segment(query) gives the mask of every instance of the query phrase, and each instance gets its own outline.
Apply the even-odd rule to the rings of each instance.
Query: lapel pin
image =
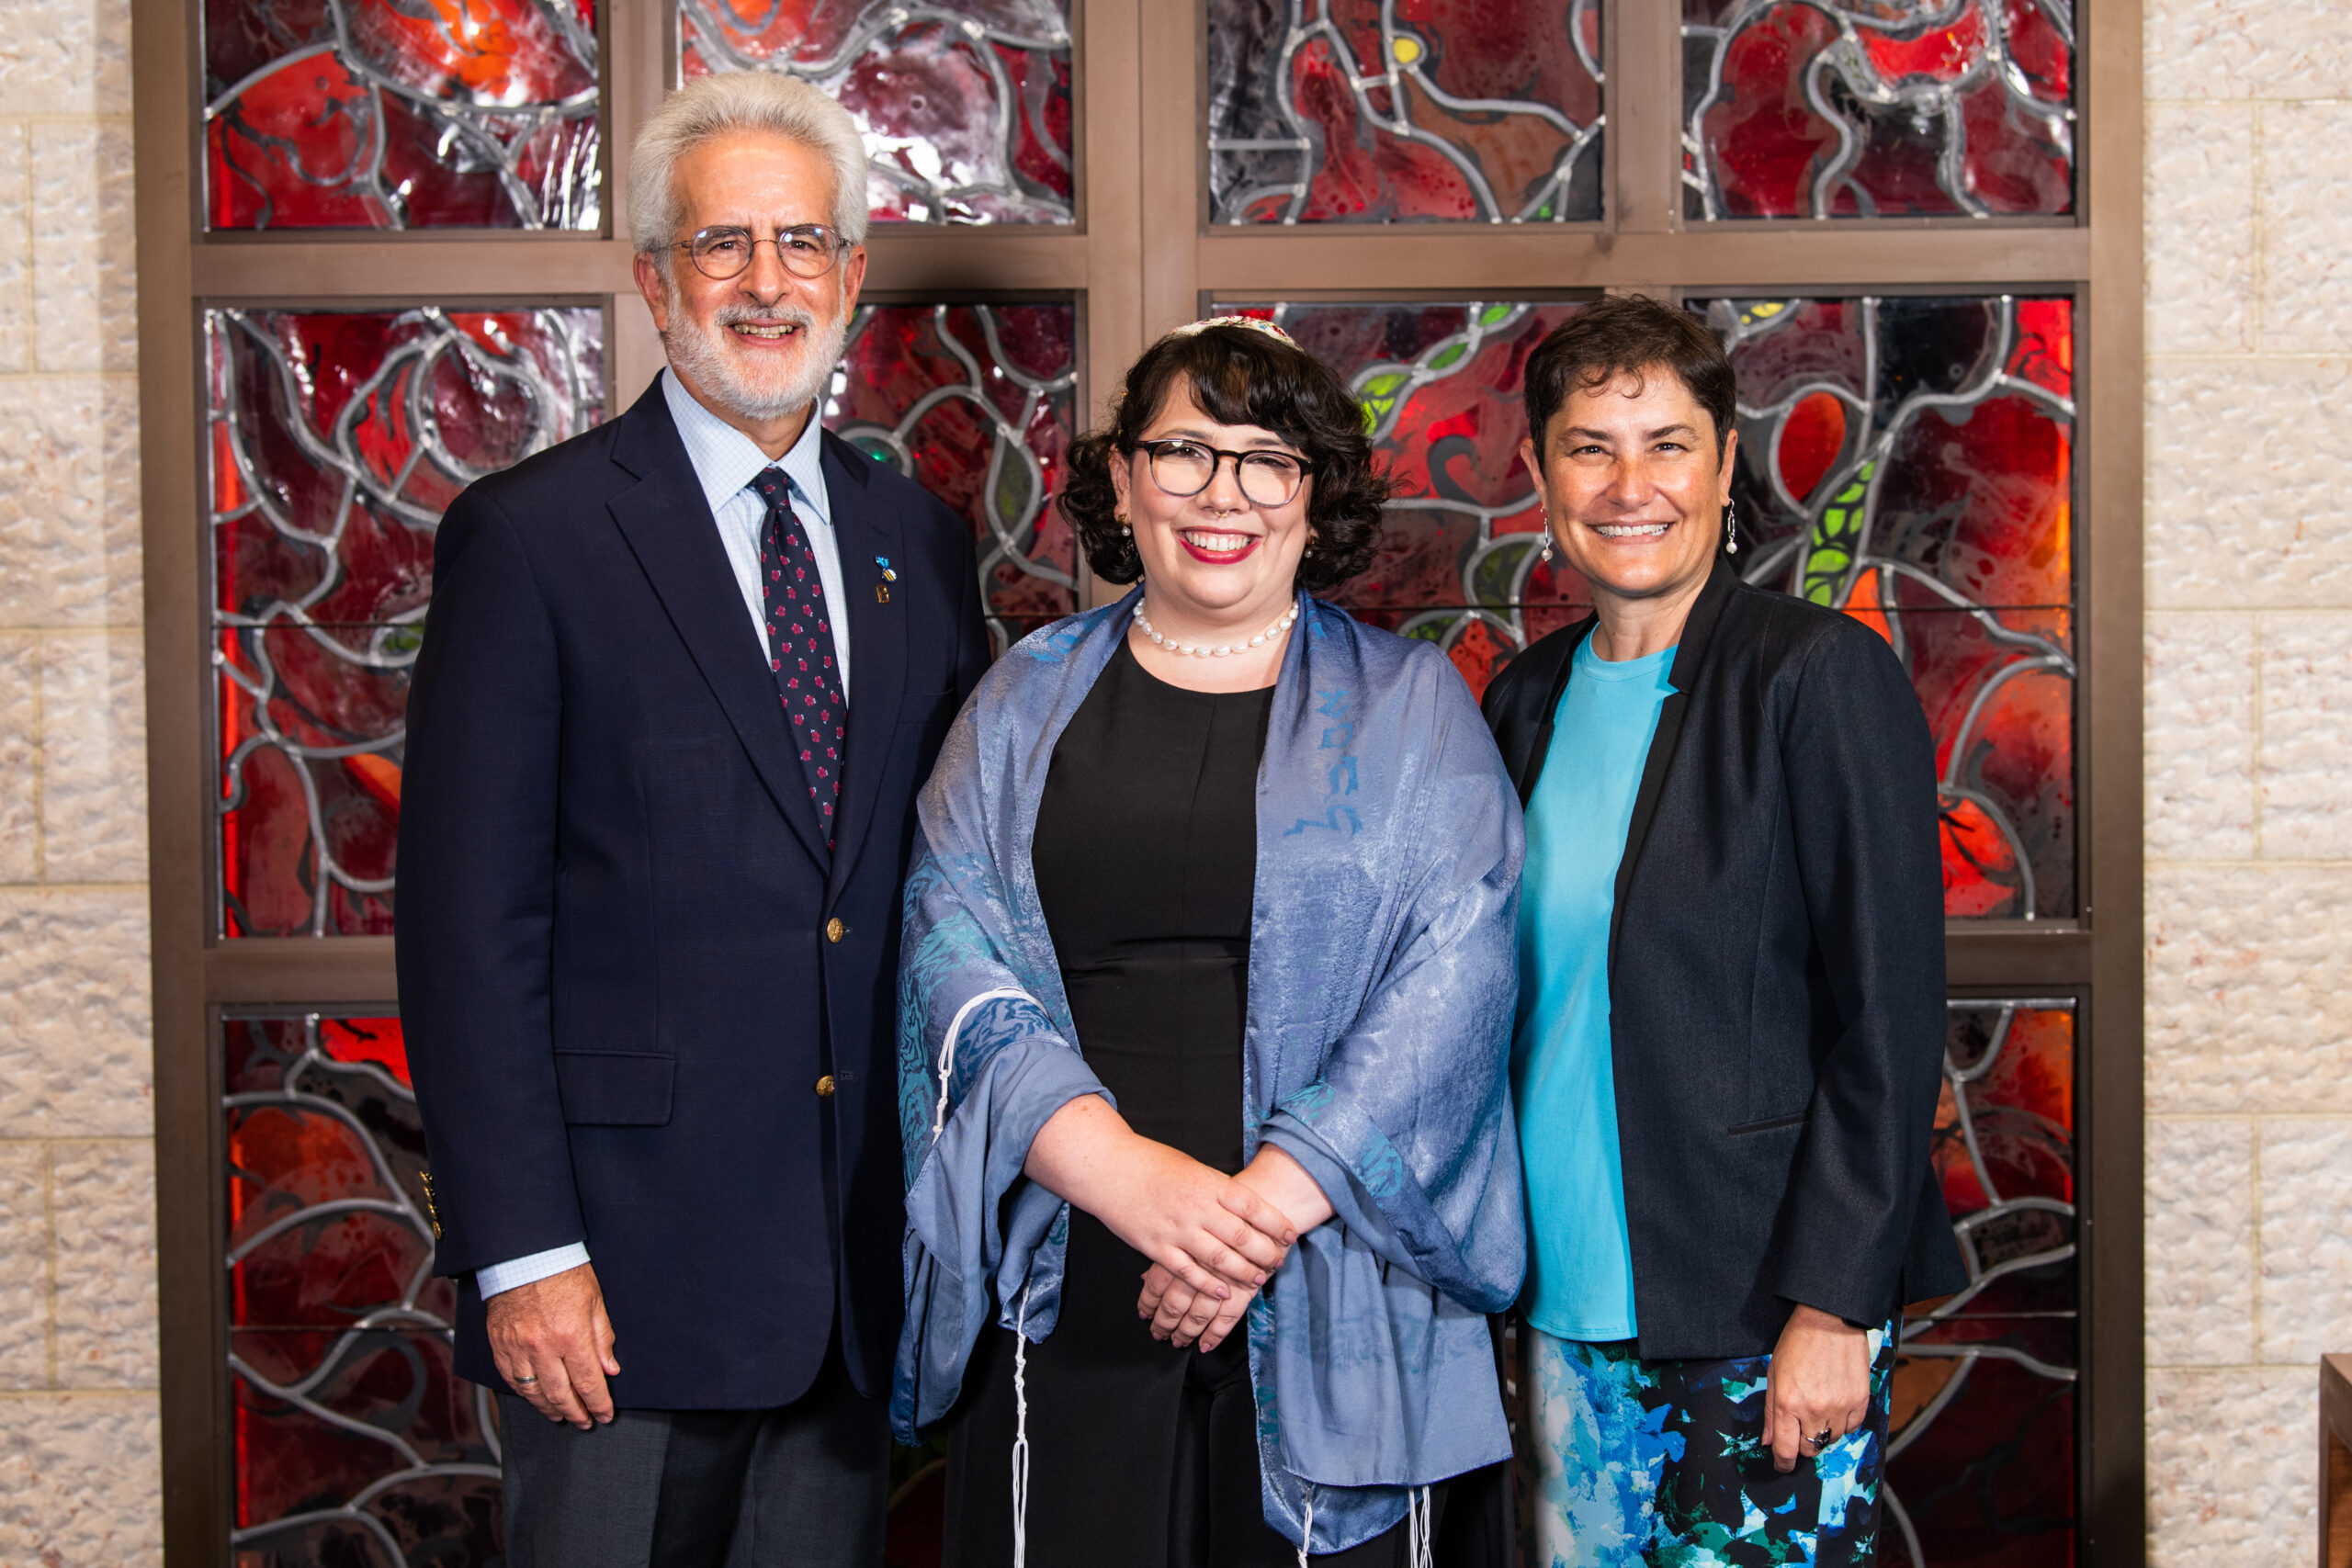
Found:
[[[876,585],[876,603],[887,604],[890,601],[888,583],[896,581],[896,575],[887,557],[877,556],[874,558],[881,570],[882,582]]]

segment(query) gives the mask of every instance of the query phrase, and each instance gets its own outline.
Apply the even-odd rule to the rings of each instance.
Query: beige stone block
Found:
[[[30,181],[28,129],[21,125],[0,122],[0,371],[20,371],[30,368],[31,320]],[[5,54],[6,44],[0,44],[0,54]]]
[[[2155,613],[2145,621],[2144,754],[2145,846],[2155,859],[2249,859],[2254,855],[2256,625],[2254,616]]]
[[[0,1137],[143,1137],[153,1135],[151,1023],[147,900],[143,889],[58,891],[0,890]]]
[[[46,879],[52,882],[142,881],[146,874],[146,810],[143,648],[137,631],[46,637],[42,645],[42,826]]]
[[[2182,1122],[2152,1119],[2146,1125],[2145,1161],[2146,1356],[2151,1366],[2241,1364],[2254,1360],[2254,1133],[2246,1121]]]
[[[2147,348],[2152,353],[2233,352],[2251,347],[2256,247],[2254,209],[2255,110],[2250,105],[2152,105],[2147,113],[2144,188]]]
[[[36,880],[39,874],[39,774],[37,763],[39,649],[36,637],[0,633],[0,883],[25,883]]]
[[[2352,96],[2352,10],[2336,0],[2145,0],[2143,82],[2152,98],[2284,98]]]
[[[31,1568],[161,1568],[160,1423],[155,1394],[133,1393],[54,1394],[0,1399],[0,1562]]]
[[[2352,604],[2352,359],[2336,357],[2288,360],[2157,359],[2149,364],[2146,400],[2146,580],[2150,607],[2188,609]]]
[[[31,129],[35,359],[39,368],[54,371],[131,371],[137,368],[132,146],[129,126],[110,123],[37,124]]]
[[[2156,863],[2147,868],[2146,1094],[2148,1109],[2160,1112],[2352,1111],[2352,966],[2342,961],[2344,911],[2352,908],[2352,869],[2301,866],[2210,866]]]
[[[2259,773],[2262,817],[2260,853],[2273,859],[2352,859],[2352,795],[2344,784],[2352,768],[2352,611],[2263,616],[2260,622],[2262,726]]]
[[[0,39],[0,116],[128,114],[130,101],[129,0],[9,0],[7,29]]]
[[[2315,1550],[2314,1489],[2315,1370],[2153,1371],[2148,1376],[2147,1453],[2149,1505],[2150,1568],[2272,1568],[2312,1562]]]
[[[65,1388],[152,1388],[157,1383],[157,1295],[154,1161],[152,1143],[143,1140],[53,1145],[52,1210],[56,1250],[56,1385]]]
[[[2352,1347],[2352,1235],[2345,1222],[2352,1213],[2352,1120],[2267,1120],[2260,1122],[2261,1361],[2312,1367],[2321,1355]]]
[[[2352,322],[2342,304],[2352,285],[2352,104],[2267,104],[2261,109],[2263,153],[2261,160],[2263,297],[2261,310],[2261,344],[2272,353],[2326,353],[2352,349]],[[2346,55],[2352,55],[2352,38],[2346,38]]]
[[[49,1145],[34,1142],[0,1143],[0,1389],[11,1390],[47,1387],[51,1382],[51,1320],[50,1227],[47,1198]]]
[[[136,389],[132,382],[85,377],[0,378],[0,626],[135,626],[141,619],[140,466]]]

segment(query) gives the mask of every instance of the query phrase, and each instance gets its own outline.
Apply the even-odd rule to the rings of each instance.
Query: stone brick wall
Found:
[[[2352,1341],[2352,8],[2336,0],[2148,0],[2148,850],[2149,1364],[2152,1560],[2233,1568],[2308,1560],[2312,1547],[2312,1359]],[[0,45],[0,1562],[109,1568],[160,1561],[132,289],[127,0],[13,0]]]
[[[2148,1424],[2154,1563],[2238,1568],[2310,1561],[2313,1549],[2314,1359],[2352,1338],[2352,10],[2338,0],[2150,0],[2147,13],[2147,791]]]
[[[12,0],[0,36],[0,1562],[97,1568],[160,1562],[143,730],[127,0]]]

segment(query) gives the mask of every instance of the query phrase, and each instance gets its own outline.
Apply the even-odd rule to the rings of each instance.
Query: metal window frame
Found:
[[[1954,923],[1948,937],[1954,992],[2063,992],[2078,997],[2086,1027],[2077,1134],[2083,1196],[2082,1541],[2094,1565],[2144,1562],[2142,1198],[2142,23],[2137,0],[2078,0],[2078,209],[2071,219],[2024,223],[1688,222],[1682,218],[1679,5],[1609,0],[1605,14],[1610,123],[1601,223],[1555,226],[1208,227],[1200,0],[1073,0],[1079,221],[1068,228],[876,231],[867,288],[877,297],[1070,294],[1082,307],[1081,424],[1148,340],[1216,298],[1402,297],[1917,289],[2074,291],[2078,307],[2077,777],[2079,918],[2066,921]],[[660,345],[633,296],[628,245],[613,231],[628,180],[628,141],[674,71],[674,39],[663,0],[605,0],[605,231],[207,234],[202,229],[200,5],[195,0],[134,0],[132,30],[161,1314],[165,1559],[175,1568],[227,1563],[230,1501],[219,1018],[243,1008],[389,1009],[396,993],[389,939],[219,939],[214,934],[216,764],[211,750],[201,311],[209,304],[428,303],[417,278],[450,278],[450,294],[608,300],[607,374],[620,400],[632,399],[660,366]]]

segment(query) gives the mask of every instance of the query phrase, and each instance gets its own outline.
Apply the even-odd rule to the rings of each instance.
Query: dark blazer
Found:
[[[616,1404],[645,1408],[751,1408],[787,1404],[809,1387],[835,1328],[858,1388],[884,1394],[902,1312],[899,1243],[904,1229],[893,1032],[901,882],[910,855],[913,795],[988,656],[973,548],[966,525],[922,489],[827,434],[821,457],[843,566],[851,686],[838,848],[829,856],[769,666],[658,382],[621,417],[469,487],[448,510],[435,541],[435,590],[410,696],[397,913],[399,992],[438,1211],[437,1271],[458,1279],[458,1370],[497,1387],[471,1270],[585,1238],[617,1337]],[[898,574],[881,604],[879,555]]]
[[[1725,1358],[1770,1351],[1795,1303],[1875,1325],[1909,1300],[1956,1290],[1965,1280],[1928,1154],[1945,1033],[1945,964],[1934,745],[1914,691],[1884,639],[1847,615],[1742,583],[1720,557],[1683,628],[1617,875],[1608,959],[1612,1058],[1641,1353],[1651,1358]],[[1524,803],[1556,740],[1552,722],[1590,618],[1541,638],[1496,678],[1482,705]]]

